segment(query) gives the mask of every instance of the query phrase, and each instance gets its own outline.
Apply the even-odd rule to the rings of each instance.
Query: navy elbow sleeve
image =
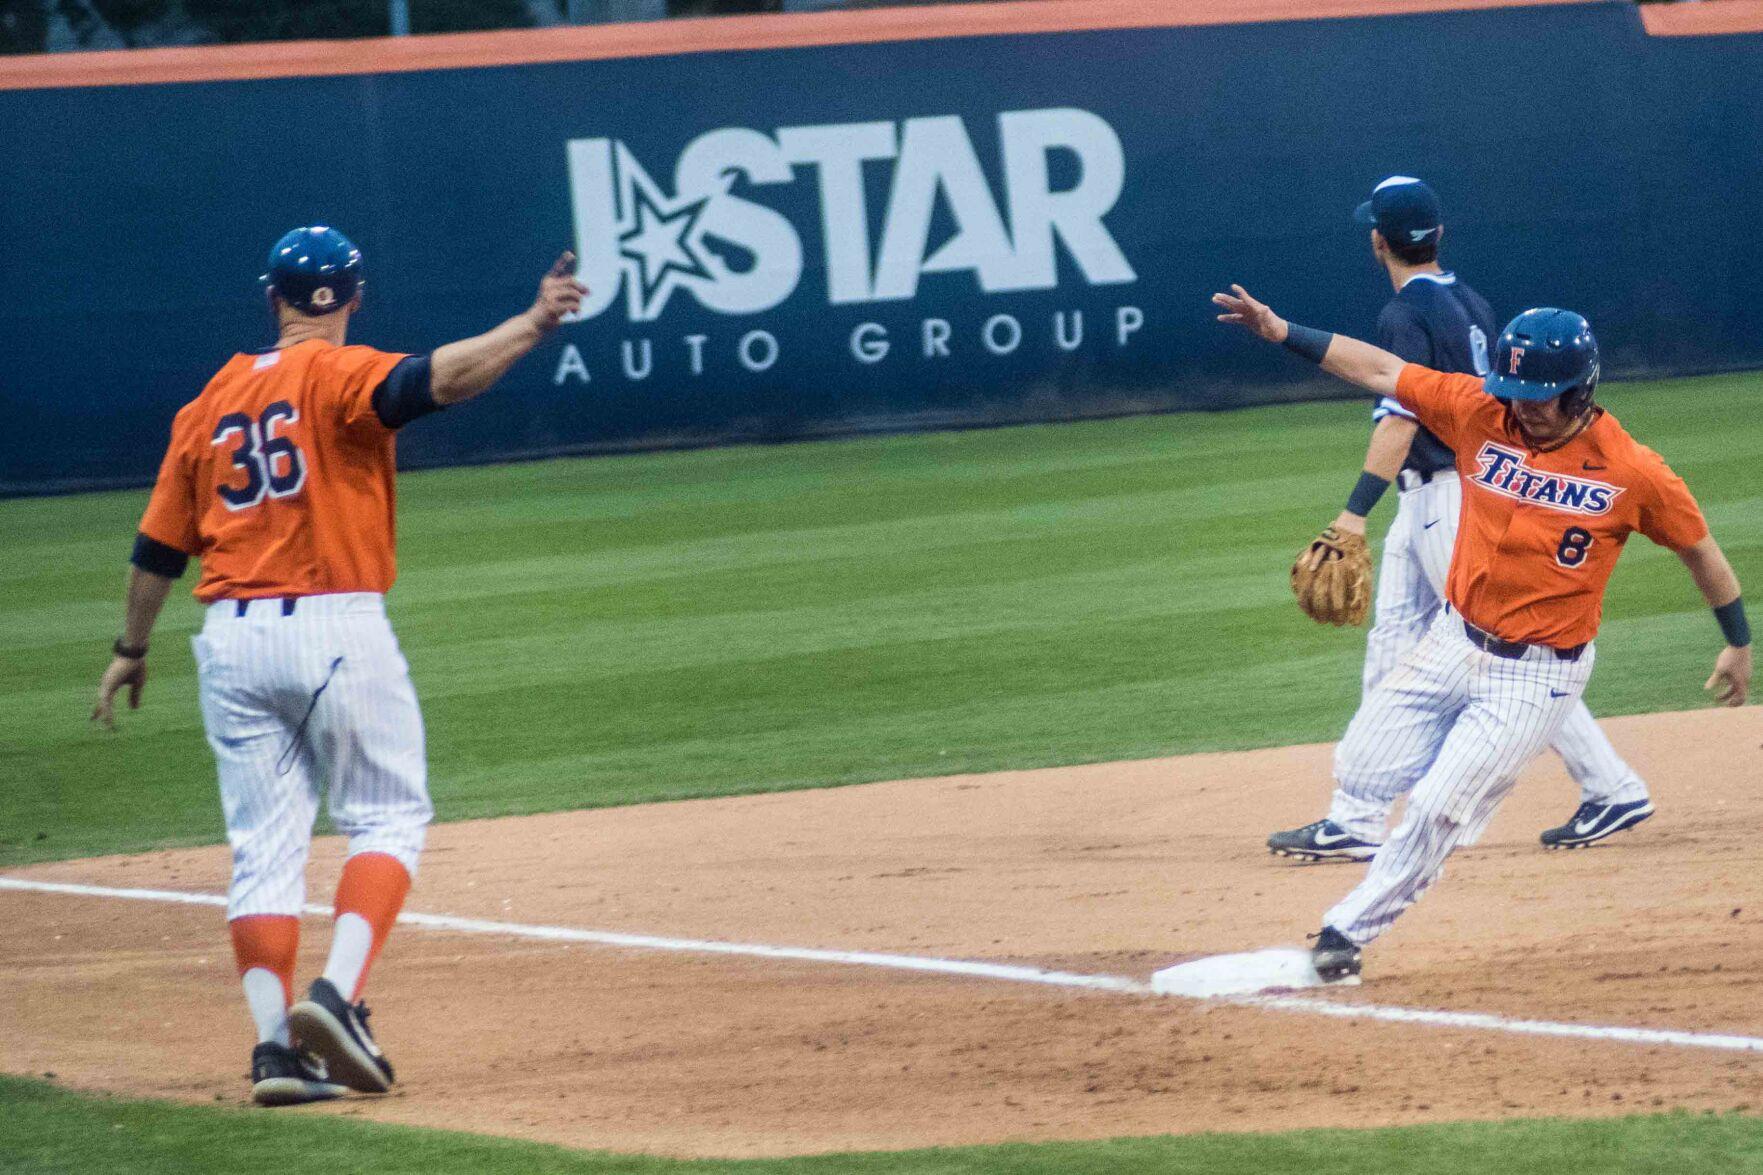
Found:
[[[432,375],[431,357],[425,355],[407,357],[398,362],[372,395],[372,405],[380,421],[389,429],[396,429],[443,407],[433,397],[431,381]]]
[[[174,580],[181,577],[187,568],[190,556],[184,552],[155,540],[143,533],[137,533],[130,562],[140,570]]]

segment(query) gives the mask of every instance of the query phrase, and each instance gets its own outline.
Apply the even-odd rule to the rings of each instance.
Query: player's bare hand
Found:
[[[1342,510],[1331,524],[1332,527],[1343,532],[1365,537],[1367,533],[1367,518],[1347,510]]]
[[[1726,646],[1718,656],[1714,672],[1705,684],[1704,689],[1714,693],[1717,705],[1732,707],[1743,706],[1747,700],[1748,690],[1752,675],[1752,649],[1748,646],[1742,647]]]
[[[1232,293],[1215,293],[1210,300],[1226,312],[1217,316],[1218,321],[1240,325],[1268,342],[1281,343],[1287,338],[1288,323],[1264,304],[1258,301],[1239,284],[1232,284]]]
[[[576,258],[572,251],[564,251],[541,280],[537,298],[527,313],[529,318],[542,333],[548,333],[556,328],[564,318],[579,311],[583,299],[588,291],[586,286],[575,277]]]
[[[115,656],[101,678],[97,699],[90,719],[106,729],[115,729],[114,706],[116,696],[125,686],[129,689],[128,700],[130,709],[138,709],[147,678],[146,660],[140,659]]]

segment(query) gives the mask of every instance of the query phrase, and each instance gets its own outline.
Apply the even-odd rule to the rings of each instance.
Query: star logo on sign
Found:
[[[633,217],[630,227],[619,236],[620,253],[630,261],[640,282],[644,303],[654,300],[666,279],[675,274],[713,281],[714,276],[705,265],[702,242],[692,235],[709,200],[708,195],[694,201],[682,201],[670,208],[643,184],[632,186]]]

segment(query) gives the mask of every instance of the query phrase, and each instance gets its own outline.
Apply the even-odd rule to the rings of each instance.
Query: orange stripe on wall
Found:
[[[1587,0],[1228,0],[1013,0],[1009,2],[886,8],[833,12],[670,20],[656,22],[335,41],[308,41],[47,54],[0,58],[0,90],[149,84],[400,72],[960,37],[1358,17],[1583,3]]]
[[[1697,3],[1651,4],[1641,6],[1642,19],[1648,34],[1660,36],[1690,36],[1723,35],[1763,32],[1763,0],[1703,0]]]

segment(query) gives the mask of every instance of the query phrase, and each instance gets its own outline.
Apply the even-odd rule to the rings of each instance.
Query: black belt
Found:
[[[1569,648],[1557,648],[1546,646],[1535,646],[1521,642],[1507,641],[1478,628],[1465,619],[1463,625],[1466,635],[1471,642],[1487,653],[1506,659],[1520,659],[1533,647],[1548,648],[1558,660],[1574,662],[1580,659],[1588,644],[1583,643]]]
[[[281,615],[285,617],[295,614],[298,597],[285,597],[281,598],[270,597],[254,599],[238,599],[233,601],[236,608],[236,616],[244,618],[251,603],[279,603]]]
[[[1398,473],[1398,488],[1404,491],[1426,485],[1445,473],[1455,473],[1454,468],[1432,470],[1404,469]]]

